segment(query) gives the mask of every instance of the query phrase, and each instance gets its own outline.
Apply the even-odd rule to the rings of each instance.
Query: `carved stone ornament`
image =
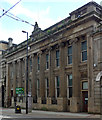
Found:
[[[96,81],[100,81],[100,80],[102,76],[102,70],[101,73],[100,71],[96,77]]]

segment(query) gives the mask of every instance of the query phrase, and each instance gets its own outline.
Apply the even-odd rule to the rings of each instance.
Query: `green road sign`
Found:
[[[23,94],[24,94],[24,88],[16,88],[16,94],[19,94],[17,95],[21,94],[20,95]]]

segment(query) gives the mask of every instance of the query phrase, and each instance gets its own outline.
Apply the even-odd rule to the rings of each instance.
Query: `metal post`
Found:
[[[102,120],[102,76],[100,79],[100,120]]]
[[[28,114],[28,32],[24,31],[21,32],[26,33],[27,33],[27,42],[26,55],[26,114]]]
[[[100,120],[102,120],[102,76],[100,76]],[[100,23],[100,32],[102,31],[102,20]],[[102,68],[101,67],[101,63],[100,66],[100,71]],[[101,13],[102,13],[102,9],[101,8]],[[100,17],[102,17],[102,14],[101,15]],[[101,37],[101,35],[99,36]],[[100,33],[100,34],[101,34],[102,33]],[[101,39],[102,38],[100,38],[100,39]],[[101,45],[101,44],[100,43],[100,45]],[[101,54],[100,53],[100,55],[101,55]]]
[[[27,33],[27,49],[26,53],[27,51],[26,55],[27,53],[26,60],[26,114],[28,114],[28,31]]]

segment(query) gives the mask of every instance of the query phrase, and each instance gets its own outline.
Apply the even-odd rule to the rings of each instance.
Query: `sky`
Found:
[[[26,31],[29,33],[29,37],[31,35],[34,29],[34,26],[31,25],[34,25],[36,21],[37,22],[40,28],[43,30],[51,26],[69,16],[69,13],[73,11],[87,3],[93,0],[21,0],[0,0],[0,14],[1,18],[0,16],[0,41],[1,40],[9,41],[8,40],[9,37],[13,38],[13,43],[18,44],[26,40],[27,36],[25,33],[22,33],[22,30]],[[11,15],[11,13],[16,16],[20,18],[22,20],[29,22],[29,24],[27,24],[27,23],[15,20],[7,16],[7,15]],[[3,13],[3,8],[6,12],[8,10],[10,11],[8,13],[3,16],[2,15]],[[19,1],[20,1],[17,5],[10,10],[9,9],[17,3]],[[94,0],[96,2],[99,4],[100,4],[101,0]]]

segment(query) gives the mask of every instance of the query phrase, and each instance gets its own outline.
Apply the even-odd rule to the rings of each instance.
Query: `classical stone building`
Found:
[[[6,49],[8,48],[8,42],[1,40],[0,43],[0,91],[3,91],[1,92],[0,93],[0,106],[2,106],[2,100],[4,100],[4,95],[3,97],[4,91],[3,88],[4,90],[2,79],[2,73],[3,75],[2,70],[1,62],[2,60],[2,52]]]
[[[32,98],[32,109],[43,109],[57,111],[83,112],[96,113],[100,113],[101,99],[101,82],[102,60],[102,31],[101,27],[102,15],[102,6],[94,2],[90,2],[85,5],[70,13],[70,16],[50,27],[48,29],[42,30],[39,28],[37,22],[35,25],[34,30],[31,35],[28,44],[30,48],[28,51],[28,93]],[[27,63],[26,59],[27,41],[24,41],[18,45],[7,50],[3,55],[4,60],[2,64],[4,68],[6,80],[5,86],[6,88],[5,105],[6,107],[15,106],[14,102],[21,105],[23,107],[25,107],[26,85],[26,73]],[[24,94],[20,96],[15,92],[18,87],[24,88]]]
[[[5,69],[1,69],[3,68],[2,62],[3,63],[2,55],[4,51],[11,47],[12,45],[16,45],[14,44],[12,44],[12,40],[14,39],[10,38],[9,37],[8,42],[3,40],[0,40],[0,92],[1,90],[0,95],[0,106],[4,106],[4,92],[5,94],[4,90],[5,92],[4,85],[5,85],[4,82],[5,84],[6,75],[3,73],[7,73],[3,70]],[[5,88],[6,88],[6,87],[5,86]]]

